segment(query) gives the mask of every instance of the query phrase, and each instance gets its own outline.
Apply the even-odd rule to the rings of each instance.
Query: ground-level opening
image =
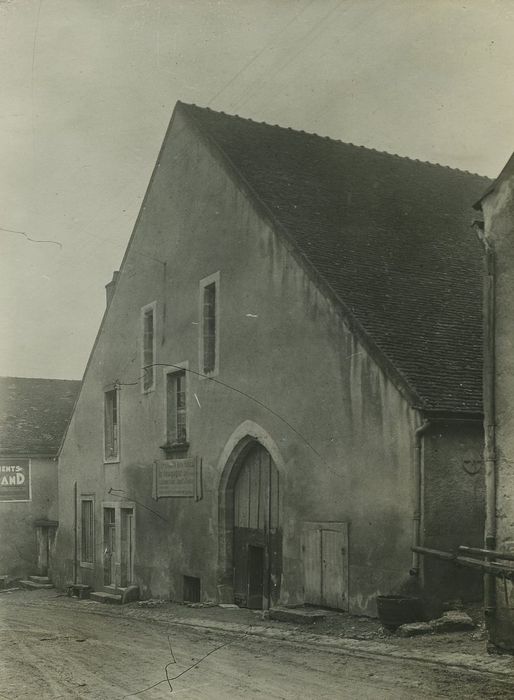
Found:
[[[256,439],[247,438],[240,444],[228,478],[224,496],[224,524],[223,531],[226,558],[225,563],[225,579],[233,595],[233,601],[241,606],[256,609],[268,608],[277,603],[279,598],[282,569],[282,534],[280,520],[280,484],[279,473],[270,452]]]
[[[201,583],[200,578],[189,576],[183,576],[183,598],[184,602],[197,603],[201,601]]]
[[[56,529],[58,525],[57,521],[36,520],[34,523],[36,534],[37,556],[37,563],[36,574],[44,576],[49,575],[52,564],[51,559],[51,555],[55,537]]]
[[[134,583],[134,555],[135,529],[134,506],[123,503],[118,504],[104,504],[103,511],[103,572],[104,586],[110,588],[125,588]]]

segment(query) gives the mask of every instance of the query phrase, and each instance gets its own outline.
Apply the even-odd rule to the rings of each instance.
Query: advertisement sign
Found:
[[[30,463],[30,459],[6,458],[0,458],[0,502],[25,502],[31,500],[31,484]]]
[[[156,462],[154,473],[154,498],[170,498],[174,497],[191,498],[197,498],[197,474],[198,470],[196,458],[184,458]]]

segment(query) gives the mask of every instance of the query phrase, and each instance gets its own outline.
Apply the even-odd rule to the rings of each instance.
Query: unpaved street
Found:
[[[21,591],[0,596],[0,626],[2,643],[0,685],[0,698],[31,700],[86,698],[98,700],[115,700],[132,697],[148,700],[174,696],[202,700],[303,698],[315,700],[327,698],[411,700],[437,698],[514,698],[514,686],[496,677],[471,674],[423,663],[376,657],[357,657],[287,642],[273,641],[255,637],[222,633],[175,624],[169,625],[106,615],[104,607],[98,606],[98,614],[89,606],[61,607],[55,597],[49,600],[32,593]],[[181,675],[167,683],[165,671],[167,665],[169,678]]]

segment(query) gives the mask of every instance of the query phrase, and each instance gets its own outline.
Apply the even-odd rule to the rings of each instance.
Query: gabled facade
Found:
[[[58,520],[57,455],[64,432],[69,421],[80,385],[78,381],[8,377],[0,377],[0,574],[14,580],[32,574],[47,575],[53,548],[53,542]]]
[[[217,113],[178,102],[119,273],[108,287],[108,305],[85,374],[82,388],[60,455],[57,583],[81,582],[99,590],[115,590],[135,583],[143,596],[168,596],[176,600],[215,600],[255,607],[303,602],[374,615],[376,595],[417,589],[434,600],[478,594],[481,580],[411,554],[413,542],[445,549],[461,544],[480,545],[483,527],[483,490],[480,363],[481,321],[472,301],[480,297],[480,246],[469,237],[469,207],[487,183],[484,178]]]

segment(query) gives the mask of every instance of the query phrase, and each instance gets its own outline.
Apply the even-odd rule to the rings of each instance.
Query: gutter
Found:
[[[77,491],[77,483],[75,480],[73,489],[74,497],[74,548],[73,571],[73,581],[75,585],[78,581],[78,514]]]
[[[423,436],[431,425],[430,421],[426,419],[414,432],[414,505],[412,540],[412,559],[411,568],[409,572],[411,576],[419,576],[420,566],[420,553],[416,550],[420,547],[421,533],[422,495],[422,469],[423,465],[422,444],[422,440]]]

